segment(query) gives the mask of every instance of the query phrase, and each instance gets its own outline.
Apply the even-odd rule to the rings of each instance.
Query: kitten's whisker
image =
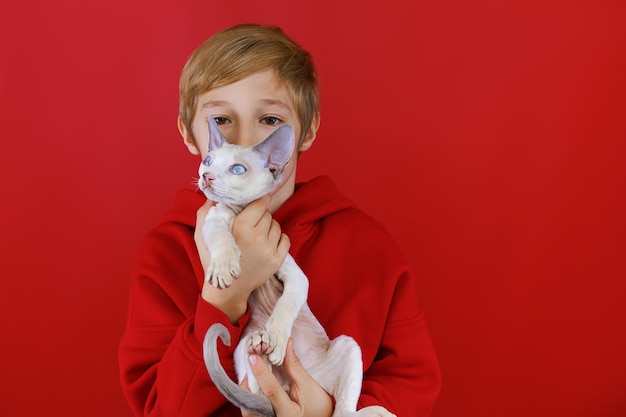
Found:
[[[199,182],[200,178],[193,177],[191,183],[191,185],[195,187],[195,188],[197,192],[200,188],[198,184],[199,184]]]

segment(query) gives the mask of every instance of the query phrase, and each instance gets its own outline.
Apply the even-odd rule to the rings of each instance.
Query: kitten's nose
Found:
[[[203,179],[207,182],[214,180],[214,177],[209,173],[205,172],[204,174],[203,172]]]

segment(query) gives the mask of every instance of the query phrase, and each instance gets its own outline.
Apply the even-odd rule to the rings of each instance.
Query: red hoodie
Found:
[[[364,368],[363,386],[359,406],[382,405],[399,417],[429,416],[440,389],[440,372],[423,315],[419,308],[415,276],[389,235],[380,224],[354,206],[352,202],[339,193],[328,177],[318,177],[307,183],[298,184],[295,193],[273,215],[292,242],[290,251],[310,280],[308,303],[331,339],[343,334],[352,336],[362,348]],[[225,315],[200,297],[204,274],[193,238],[197,210],[206,200],[203,194],[183,189],[177,194],[172,207],[155,229],[148,234],[139,248],[132,277],[127,327],[120,344],[119,354],[122,388],[135,415],[168,417],[241,416],[241,411],[228,403],[211,381],[203,362],[201,345],[206,331],[212,323],[221,322],[231,333],[232,347],[220,352],[224,366],[234,379],[232,352],[249,317],[247,312],[237,325],[232,325]]]

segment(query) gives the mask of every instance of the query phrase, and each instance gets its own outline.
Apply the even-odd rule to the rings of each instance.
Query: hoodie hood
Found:
[[[354,203],[339,192],[332,180],[326,176],[318,176],[307,182],[297,184],[294,194],[274,213],[274,218],[281,226],[282,231],[288,235],[291,243],[290,253],[295,257],[304,243],[313,236],[322,219],[344,210],[355,207]]]
[[[338,191],[333,181],[328,176],[318,176],[309,181],[296,184],[295,192],[273,215],[281,226],[282,231],[289,236],[291,243],[290,253],[295,256],[306,241],[315,233],[316,223],[323,218],[346,209],[354,208],[355,204]],[[191,228],[195,228],[197,210],[206,202],[206,198],[202,192],[186,189],[180,191],[176,194],[171,207],[162,219],[162,223],[169,222],[180,223]]]

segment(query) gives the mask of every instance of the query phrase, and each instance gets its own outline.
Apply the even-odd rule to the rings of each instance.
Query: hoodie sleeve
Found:
[[[199,297],[201,290],[197,273],[202,270],[193,239],[193,233],[189,227],[167,222],[148,235],[139,248],[132,276],[127,326],[119,347],[119,359],[122,389],[135,416],[175,416],[188,417],[220,415],[231,407],[210,380],[202,358],[202,343],[204,335],[212,323],[223,323],[231,333],[231,348],[219,344],[221,361],[226,371],[234,377],[233,351],[240,338],[241,332],[248,319],[248,315],[244,316],[237,325],[232,325],[223,313]]]

